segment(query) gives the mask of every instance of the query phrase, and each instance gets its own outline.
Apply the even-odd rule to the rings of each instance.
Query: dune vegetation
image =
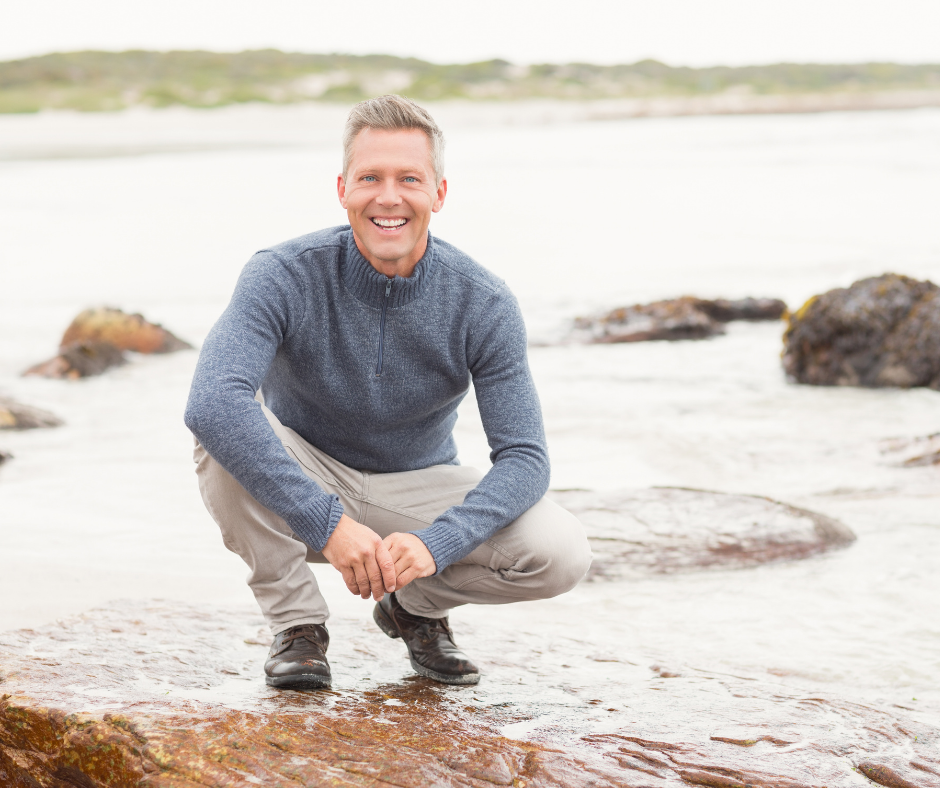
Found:
[[[20,113],[51,109],[106,111],[138,106],[163,107],[171,106],[214,107],[246,102],[289,103],[310,100],[346,103],[395,91],[421,100],[494,100],[548,98],[581,100],[636,97],[681,97],[728,94],[763,95],[940,90],[940,65],[860,64],[782,64],[740,67],[676,68],[653,60],[607,66],[578,63],[519,66],[500,59],[464,64],[436,64],[418,59],[381,55],[308,54],[261,50],[230,53],[199,51],[149,51],[57,53],[0,63],[0,113]]]

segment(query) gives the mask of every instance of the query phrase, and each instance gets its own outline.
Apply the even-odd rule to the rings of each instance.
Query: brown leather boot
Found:
[[[391,638],[402,638],[408,649],[411,665],[417,673],[440,682],[450,684],[477,684],[480,677],[478,669],[456,645],[446,617],[438,619],[419,616],[410,613],[401,606],[394,593],[385,595],[374,607],[373,617],[378,626]]]
[[[303,690],[307,689],[328,688],[332,685],[330,669],[325,653],[329,644],[329,636],[326,627],[321,624],[305,624],[290,628],[276,635],[270,649],[264,668],[268,685],[280,688]]]

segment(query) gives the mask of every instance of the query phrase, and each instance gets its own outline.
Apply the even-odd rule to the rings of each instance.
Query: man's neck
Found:
[[[414,248],[408,257],[395,260],[383,260],[374,258],[366,249],[354,232],[353,237],[360,254],[374,269],[388,278],[400,277],[407,278],[411,276],[417,264],[423,257],[427,249],[427,235],[425,235]]]

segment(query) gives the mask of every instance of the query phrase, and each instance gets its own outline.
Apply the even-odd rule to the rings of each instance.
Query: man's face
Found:
[[[376,269],[388,276],[409,276],[426,250],[427,231],[432,213],[440,210],[443,205],[447,187],[446,180],[437,185],[431,160],[429,139],[422,130],[405,130],[387,131],[366,128],[355,137],[346,179],[339,175],[337,187],[340,202],[346,210],[359,250]]]

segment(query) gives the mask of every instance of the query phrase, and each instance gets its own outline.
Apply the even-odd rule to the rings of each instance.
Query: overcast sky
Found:
[[[58,51],[85,49],[206,49],[228,51],[266,47],[309,52],[387,53],[419,57],[437,62],[462,62],[500,57],[519,63],[582,61],[606,63],[632,62],[649,56],[676,65],[741,64],[779,62],[857,62],[875,60],[907,62],[940,62],[940,0],[611,0],[397,0],[264,0],[1,0],[0,5],[0,60]]]

